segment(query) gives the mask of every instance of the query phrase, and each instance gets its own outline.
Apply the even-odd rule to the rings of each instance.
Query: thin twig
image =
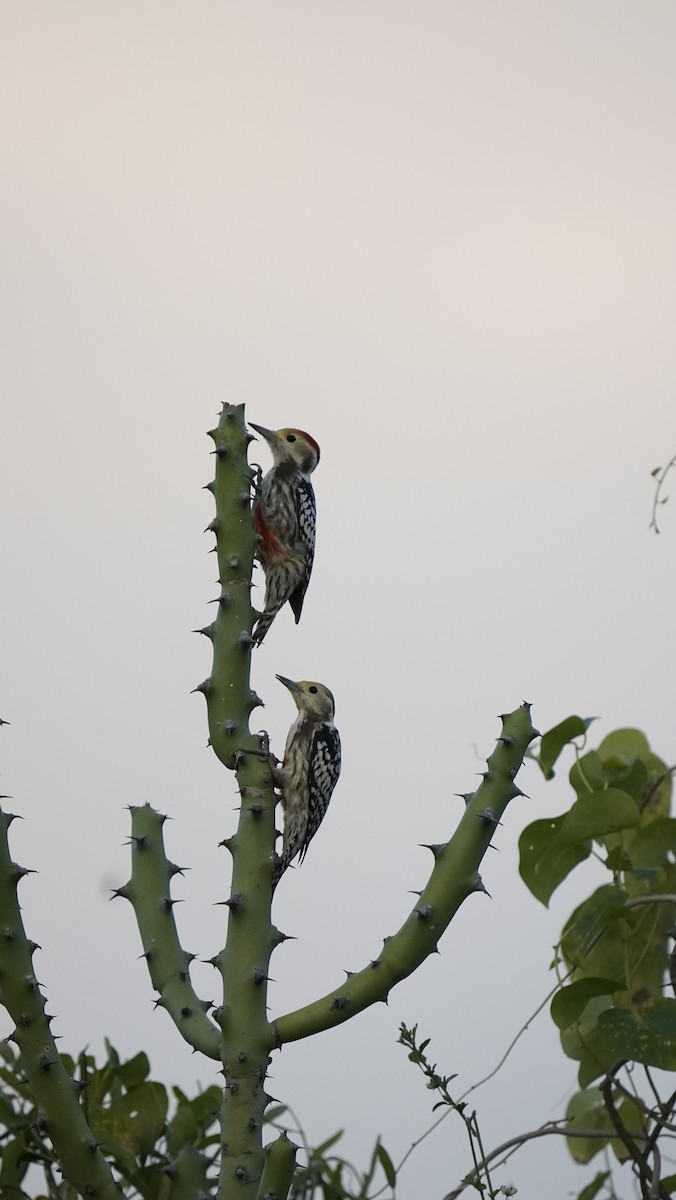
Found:
[[[562,1126],[563,1118],[553,1122],[549,1122],[538,1128],[509,1139],[496,1148],[477,1165],[477,1171],[466,1177],[455,1189],[444,1196],[443,1200],[455,1200],[467,1187],[472,1186],[476,1173],[507,1151],[517,1149],[527,1141],[552,1134],[570,1137],[586,1139],[594,1138],[608,1140],[608,1132],[599,1130],[573,1130]]]
[[[494,1077],[501,1068],[522,1036],[528,1029],[533,1020],[537,1017],[554,995],[560,990],[560,986],[574,973],[572,967],[547,995],[538,1007],[534,1011],[519,1030],[496,1066],[490,1073],[473,1085],[459,1097],[459,1103],[466,1099],[472,1092]]]
[[[640,1178],[641,1191],[646,1200],[651,1200],[655,1197],[661,1200],[669,1200],[669,1192],[657,1181],[658,1192],[654,1192],[654,1170],[650,1169],[646,1153],[638,1147],[635,1135],[629,1132],[622,1120],[613,1099],[612,1092],[613,1086],[616,1082],[616,1075],[626,1064],[626,1060],[618,1060],[607,1073],[599,1086],[610,1121],[618,1136],[628,1151]],[[646,1140],[646,1148],[650,1147],[650,1139],[638,1134],[640,1140]]]
[[[653,500],[652,516],[649,528],[654,528],[657,535],[660,531],[657,522],[657,509],[660,504],[666,503],[667,497],[660,499],[660,493],[663,485],[669,472],[676,464],[676,454],[664,468],[659,468],[653,473],[657,483]]]

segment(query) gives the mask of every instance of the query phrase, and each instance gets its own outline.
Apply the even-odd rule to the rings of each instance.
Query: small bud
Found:
[[[499,824],[498,820],[493,809],[487,806],[478,816],[480,821],[487,826],[491,825],[495,826]]]

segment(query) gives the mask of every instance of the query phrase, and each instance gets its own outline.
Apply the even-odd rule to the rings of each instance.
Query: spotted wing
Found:
[[[304,844],[298,862],[302,861],[310,841],[319,827],[327,811],[330,799],[339,777],[341,766],[341,744],[338,732],[333,724],[328,722],[319,725],[313,735],[310,754],[308,821]]]
[[[314,491],[310,481],[301,476],[298,481],[296,489],[296,510],[299,541],[305,552],[305,559],[303,577],[288,600],[298,624],[301,614],[305,595],[308,585],[313,564],[316,529],[316,505]]]

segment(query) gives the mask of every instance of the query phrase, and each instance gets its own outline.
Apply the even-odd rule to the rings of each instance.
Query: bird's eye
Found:
[[[295,435],[291,434],[288,434],[286,438],[287,442],[292,443],[293,443],[297,440]]]
[[[312,686],[309,688],[309,692],[313,694],[317,694],[318,693],[318,689],[316,686]]]

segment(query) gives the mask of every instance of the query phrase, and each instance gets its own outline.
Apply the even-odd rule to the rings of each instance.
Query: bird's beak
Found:
[[[266,428],[253,423],[254,422],[249,422],[249,426],[252,428],[271,445],[278,441],[277,435],[275,431]]]
[[[297,693],[301,693],[302,690],[297,683],[286,677],[277,674],[276,677],[279,681],[291,691]]]

